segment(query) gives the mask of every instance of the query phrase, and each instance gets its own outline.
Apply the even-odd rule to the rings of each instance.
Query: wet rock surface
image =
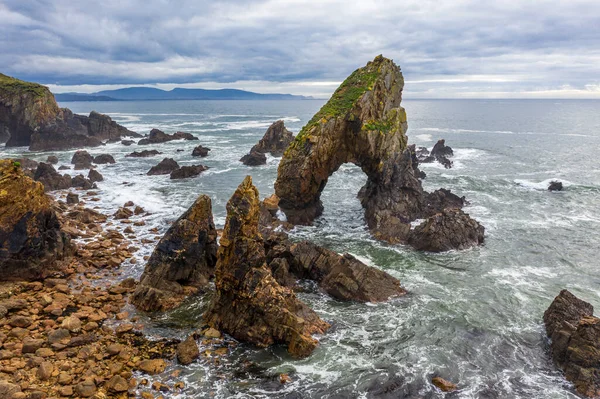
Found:
[[[93,159],[93,163],[98,164],[112,164],[116,163],[116,162],[113,156],[109,154],[100,154],[102,155],[98,155]]]
[[[206,147],[203,147],[201,144],[193,149],[192,156],[206,157],[211,149]]]
[[[169,141],[178,140],[198,140],[198,138],[193,135],[189,133],[179,132],[172,134],[168,134],[158,129],[152,129],[148,137],[141,139],[138,143],[138,145],[143,145],[164,143]]]
[[[206,287],[213,276],[216,264],[217,244],[217,235],[213,220],[211,201],[208,196],[202,195],[194,203],[173,225],[165,234],[154,250],[146,266],[132,300],[133,304],[140,309],[146,311],[155,311],[169,309],[176,307],[188,296]]]
[[[251,151],[250,153],[243,156],[240,160],[244,165],[251,166],[256,166],[265,165],[266,163],[266,157],[264,153],[259,152],[255,151]]]
[[[140,152],[136,151],[135,151],[132,153],[125,156],[128,157],[135,157],[133,158],[140,157],[149,157],[157,155],[162,154],[162,153],[156,150],[144,150]]]
[[[558,181],[551,181],[548,187],[548,191],[561,191],[563,190],[563,186],[562,182]]]
[[[0,164],[0,278],[4,280],[17,279],[33,279],[42,277],[59,267],[59,262],[71,253],[72,247],[69,238],[61,229],[61,225],[55,212],[52,208],[52,201],[45,195],[43,184],[35,181],[24,175],[20,167],[16,167],[12,161],[2,160]]]
[[[52,191],[66,189],[70,188],[72,185],[72,179],[68,174],[62,175],[57,172],[52,165],[45,163],[41,162],[35,171],[33,178],[43,184],[45,191]]]
[[[293,133],[286,129],[283,119],[273,123],[267,130],[259,142],[253,146],[250,152],[269,153],[274,156],[282,156],[283,153],[294,139]]]
[[[484,227],[470,217],[460,209],[444,209],[443,211],[432,216],[416,227],[410,234],[408,243],[418,250],[434,252],[441,252],[456,249],[460,250],[469,248],[483,243],[484,239]]]
[[[74,169],[90,169],[92,166],[93,158],[88,152],[84,150],[80,150],[75,152],[71,160],[71,164],[75,164]]]
[[[203,172],[209,168],[203,165],[192,165],[190,166],[183,166],[171,172],[170,179],[182,179],[186,178],[195,177],[199,175]]]
[[[551,354],[554,361],[564,372],[566,379],[573,383],[577,392],[582,395],[592,398],[600,397],[600,319],[594,316],[592,305],[578,298],[567,290],[562,290],[546,311],[543,318],[547,334],[551,341]]]
[[[160,163],[150,169],[147,173],[147,175],[160,175],[169,174],[175,170],[179,169],[179,165],[174,159],[170,158],[164,158]]]
[[[217,330],[226,332],[235,338],[263,347],[278,343],[287,345],[289,353],[296,357],[304,357],[310,355],[318,343],[311,335],[323,333],[329,328],[328,324],[319,318],[317,314],[296,298],[293,292],[277,283],[266,263],[263,240],[258,231],[259,215],[260,211],[258,193],[252,183],[252,179],[248,176],[237,189],[227,205],[227,220],[218,251],[215,282],[216,292],[205,315],[208,324]]]

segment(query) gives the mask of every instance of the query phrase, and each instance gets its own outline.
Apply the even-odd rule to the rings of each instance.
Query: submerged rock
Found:
[[[88,175],[88,179],[89,179],[91,183],[99,182],[104,180],[103,176],[97,171],[93,169],[89,171]]]
[[[109,154],[102,154],[95,157],[94,156],[93,162],[96,164],[112,164],[116,163],[116,162],[113,156]]]
[[[250,152],[269,153],[274,156],[281,156],[286,149],[294,139],[294,134],[286,128],[283,120],[278,120],[269,127],[262,138],[257,144],[253,146]]]
[[[208,167],[201,165],[193,165],[189,166],[183,166],[171,172],[170,179],[181,179],[198,176],[199,174],[208,169]]]
[[[74,187],[78,187],[87,190],[95,188],[97,188],[95,184],[89,179],[80,174],[76,176],[71,179],[71,186]]]
[[[46,162],[52,164],[57,164],[58,162],[58,158],[56,156],[50,155],[49,157],[48,155]]]
[[[456,249],[464,249],[481,244],[484,240],[484,233],[485,229],[476,221],[472,219],[460,209],[444,209],[443,211],[430,217],[410,232],[408,243],[418,250],[437,252],[441,252]]]
[[[548,187],[548,191],[562,191],[563,187],[563,186],[562,182],[558,181],[551,181]]]
[[[318,343],[311,335],[323,333],[330,327],[319,316],[296,297],[293,292],[277,283],[266,264],[264,243],[258,229],[260,210],[258,192],[252,183],[252,178],[247,176],[227,204],[227,218],[218,252],[215,283],[216,292],[205,315],[205,319],[211,327],[229,334],[235,338],[263,347],[278,343],[286,344],[291,355],[297,357],[309,356]]]
[[[321,109],[303,128],[285,152],[279,165],[275,191],[280,200],[280,206],[286,215],[289,222],[296,224],[307,224],[323,212],[320,197],[329,177],[344,163],[353,163],[360,167],[371,181],[379,178],[381,163],[396,153],[402,153],[408,144],[405,133],[407,129],[406,111],[400,106],[404,81],[400,68],[389,59],[379,56],[364,67],[353,72],[336,91],[328,102]]]
[[[45,191],[52,191],[56,190],[67,189],[72,186],[72,178],[67,174],[61,175],[56,171],[52,165],[45,163],[41,162],[35,171],[33,179],[40,182],[43,184]]]
[[[149,157],[157,155],[162,154],[162,153],[156,150],[144,150],[140,152],[135,151],[132,153],[125,156],[127,157]]]
[[[244,165],[251,166],[257,166],[266,164],[266,157],[264,153],[259,152],[255,151],[251,151],[250,153],[243,156],[240,160]]]
[[[169,174],[175,170],[179,169],[179,165],[174,159],[170,158],[164,158],[159,164],[151,168],[147,173],[147,175],[160,175]]]
[[[600,319],[594,316],[592,305],[576,297],[567,290],[562,290],[544,314],[544,322],[547,334],[551,339],[551,347],[552,357],[556,364],[564,371],[566,379],[572,382],[579,394],[593,398],[600,397]]]
[[[41,182],[36,182],[24,175],[21,167],[16,167],[12,161],[2,160],[0,164],[0,280],[23,279],[38,279],[46,276],[56,269],[58,261],[71,254],[73,249],[68,235],[61,231],[61,225],[55,212],[52,207],[52,201],[44,192],[44,187]]]
[[[154,311],[170,309],[176,307],[189,295],[206,287],[209,281],[213,276],[216,263],[217,245],[217,235],[213,220],[211,202],[210,198],[202,194],[187,211],[173,224],[158,243],[147,264],[138,286],[132,298],[132,303],[139,309],[146,311]]]
[[[193,149],[192,156],[195,156],[204,157],[208,156],[208,152],[212,150],[211,149],[206,147],[203,147],[201,144]]]

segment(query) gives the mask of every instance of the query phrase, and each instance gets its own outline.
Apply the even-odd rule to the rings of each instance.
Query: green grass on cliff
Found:
[[[46,87],[39,84],[24,81],[14,78],[5,75],[0,73],[0,93],[4,92],[11,94],[17,94],[21,93],[26,92],[32,93],[37,96],[43,96],[48,94],[49,92]]]
[[[343,115],[349,111],[357,100],[366,92],[372,88],[380,73],[378,64],[375,63],[366,67],[360,68],[355,71],[339,86],[330,99],[313,117],[302,129],[296,137],[297,142],[302,142],[308,131],[322,120]]]

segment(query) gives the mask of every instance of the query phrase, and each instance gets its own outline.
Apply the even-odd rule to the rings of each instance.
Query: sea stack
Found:
[[[324,333],[329,327],[317,314],[297,298],[291,290],[277,283],[266,263],[263,238],[259,232],[259,215],[260,211],[258,191],[252,183],[251,177],[247,176],[227,203],[227,219],[218,251],[215,278],[216,292],[205,315],[205,319],[211,327],[229,334],[237,339],[263,347],[278,343],[287,345],[289,353],[295,357],[306,357],[316,348],[317,342],[311,335]]]
[[[139,309],[146,311],[155,311],[171,309],[180,305],[186,297],[206,287],[213,276],[216,263],[217,245],[217,234],[213,220],[211,201],[207,195],[201,195],[183,215],[172,225],[159,242],[149,260],[131,302]]]

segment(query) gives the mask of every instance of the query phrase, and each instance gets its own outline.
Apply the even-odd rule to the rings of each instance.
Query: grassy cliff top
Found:
[[[44,96],[50,93],[48,88],[42,85],[35,83],[23,81],[0,73],[0,93],[17,94],[26,92],[28,93],[32,93],[37,96]]]
[[[387,62],[392,62],[380,55],[365,66],[354,71],[336,90],[330,99],[313,117],[302,129],[297,136],[297,140],[301,140],[308,131],[322,120],[340,116],[346,114],[353,106],[358,99],[366,92],[371,89],[381,74],[381,66]]]

